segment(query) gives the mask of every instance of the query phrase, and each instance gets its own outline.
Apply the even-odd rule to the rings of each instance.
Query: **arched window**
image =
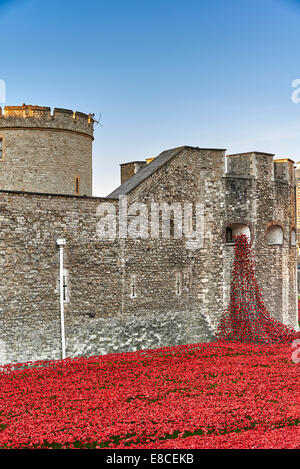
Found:
[[[296,246],[296,231],[293,227],[291,230],[290,238],[290,242],[291,246]]]
[[[267,230],[266,237],[267,243],[270,245],[282,245],[283,243],[283,231],[280,225],[271,225]]]
[[[230,243],[233,242],[233,233],[231,228],[229,227],[227,227],[226,230],[226,243]]]
[[[229,225],[228,225],[226,229],[225,236],[225,242],[229,244],[234,242],[234,237],[242,234],[247,236],[249,241],[251,240],[251,234],[250,229],[247,225],[238,223],[233,223]]]

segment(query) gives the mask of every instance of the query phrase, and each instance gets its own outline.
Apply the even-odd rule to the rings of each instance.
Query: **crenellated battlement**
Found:
[[[23,104],[22,106],[5,106],[3,111],[0,107],[0,140],[1,144],[0,167],[0,189],[33,192],[56,193],[91,196],[92,192],[92,148],[94,121],[93,115],[66,109],[54,108],[52,112],[50,107]]]
[[[251,177],[257,179],[261,179],[265,182],[270,181],[277,183],[284,182],[294,185],[295,181],[294,172],[294,161],[288,158],[284,159],[274,159],[274,154],[259,152],[251,152],[239,154],[226,155],[227,163],[225,177],[232,177],[243,178]]]
[[[24,104],[21,106],[5,106],[3,111],[0,106],[0,129],[33,128],[42,128],[73,131],[83,133],[93,137],[93,132],[94,116],[91,114],[88,115],[81,112],[59,108],[54,108],[51,114],[51,107],[46,107],[34,105],[28,105]]]
[[[292,160],[288,158],[284,159],[278,159],[274,160],[274,176],[275,182],[285,181],[288,182],[293,185],[295,184],[295,162]]]

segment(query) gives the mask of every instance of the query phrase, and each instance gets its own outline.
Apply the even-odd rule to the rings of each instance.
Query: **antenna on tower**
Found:
[[[101,113],[100,111],[98,120],[95,119],[95,114],[91,114],[91,116],[96,124],[96,125],[100,125],[102,128],[103,126],[100,121],[101,121]]]

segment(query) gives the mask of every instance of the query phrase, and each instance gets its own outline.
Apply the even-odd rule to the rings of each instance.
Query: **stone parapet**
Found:
[[[22,106],[5,106],[3,111],[0,107],[0,129],[6,129],[23,128],[27,129],[31,128],[35,129],[40,128],[53,130],[53,129],[83,133],[93,137],[93,127],[94,119],[92,114],[87,115],[81,112],[58,108],[54,108],[53,113],[51,113],[51,108],[47,107],[27,105],[23,104]]]

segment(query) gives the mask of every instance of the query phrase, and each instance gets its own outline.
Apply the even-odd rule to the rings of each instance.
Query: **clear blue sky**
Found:
[[[119,163],[155,156],[166,149],[184,145],[227,148],[229,153],[257,150],[275,153],[277,157],[287,157],[300,161],[300,105],[292,102],[292,81],[300,77],[300,1],[283,0],[101,0],[85,2],[76,0],[0,0],[0,79],[5,80],[7,88],[6,105],[18,105],[23,103],[68,108],[101,116],[102,126],[95,127],[94,156],[94,195],[104,196],[119,185]]]

